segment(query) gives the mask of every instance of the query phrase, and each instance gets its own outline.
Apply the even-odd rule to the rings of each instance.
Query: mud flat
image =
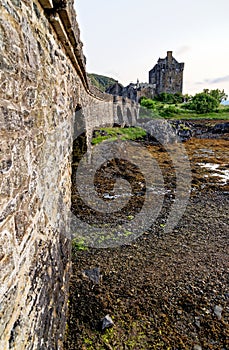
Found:
[[[200,349],[225,350],[229,348],[229,242],[228,219],[229,195],[228,177],[229,141],[225,139],[201,139],[193,138],[184,144],[192,171],[192,188],[189,200],[183,215],[172,232],[165,233],[166,220],[176,195],[176,178],[172,162],[165,149],[159,145],[147,145],[147,150],[157,161],[163,174],[166,189],[162,208],[159,215],[152,226],[138,238],[130,243],[115,248],[99,249],[92,248],[80,250],[75,249],[72,256],[73,266],[69,302],[69,315],[65,350],[76,349],[140,349],[172,349]],[[109,192],[109,182],[104,181],[104,176],[98,174],[96,182],[100,184],[101,197],[107,193],[107,201],[112,196]],[[113,319],[114,327],[101,331],[101,320],[108,314]],[[90,217],[92,213],[86,209],[75,198],[76,211],[82,211],[84,216]],[[131,174],[131,168],[127,168],[128,177],[135,176],[137,184],[143,181],[140,174]],[[123,220],[123,216],[131,218],[134,213],[123,210],[117,220]],[[135,209],[142,205],[141,198],[136,195],[136,203],[132,201],[132,205]],[[92,271],[92,277],[84,271]],[[113,169],[111,163],[109,172]]]

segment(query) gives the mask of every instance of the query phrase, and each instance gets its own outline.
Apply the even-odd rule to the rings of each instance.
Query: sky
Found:
[[[75,0],[75,7],[83,44],[84,53],[87,59],[87,71],[112,77],[124,85],[140,80],[140,82],[148,82],[148,73],[154,66],[159,58],[165,58],[168,51],[173,51],[174,58],[179,62],[185,62],[183,93],[194,94],[202,91],[206,88],[223,90],[229,95],[229,0],[156,0],[114,0]]]

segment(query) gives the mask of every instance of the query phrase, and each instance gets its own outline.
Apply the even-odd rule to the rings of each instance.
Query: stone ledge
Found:
[[[41,5],[44,9],[53,9],[53,4],[52,0],[39,0],[39,1]]]
[[[82,51],[82,43],[79,37],[80,33],[76,19],[73,22],[72,19],[76,14],[72,4],[67,5],[65,1],[49,0],[38,0],[40,4],[44,10],[46,16],[53,27],[60,41],[63,45],[74,67],[79,75],[82,82],[85,88],[89,92],[89,85],[88,83],[85,65],[85,60]]]
[[[80,39],[80,31],[76,20],[76,16],[75,11],[73,7],[73,3],[60,0],[38,0],[40,4],[44,10],[47,17],[57,35],[58,38],[64,47],[69,57],[81,80],[87,93],[93,97],[99,100],[104,100],[105,97],[101,91],[95,91],[91,86],[87,76],[85,62],[85,58],[82,49],[83,45]]]

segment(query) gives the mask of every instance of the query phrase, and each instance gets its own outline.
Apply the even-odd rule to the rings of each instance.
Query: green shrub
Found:
[[[154,110],[156,107],[156,102],[151,99],[150,99],[143,97],[140,100],[140,104],[142,107],[146,107],[145,108]]]
[[[159,112],[162,117],[171,117],[179,113],[180,111],[180,109],[175,106],[169,105],[171,106],[166,106],[161,108]]]
[[[187,108],[194,111],[199,114],[207,113],[211,112],[216,111],[219,106],[219,101],[210,95],[206,93],[202,92],[195,95],[189,103],[187,103],[186,108]]]
[[[170,93],[162,92],[164,93],[162,93],[155,97],[155,100],[158,101],[169,104],[178,104],[183,102],[184,100],[184,96],[180,93],[178,92],[174,94]]]

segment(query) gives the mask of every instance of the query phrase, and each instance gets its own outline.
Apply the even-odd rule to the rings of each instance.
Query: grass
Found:
[[[116,127],[112,128],[102,128],[96,131],[94,136],[92,140],[92,144],[95,145],[105,140],[114,141],[119,139],[124,140],[135,140],[140,139],[146,136],[146,131],[139,127],[135,127],[123,128]]]
[[[203,114],[199,114],[192,112],[188,112],[190,113],[179,113],[175,115],[167,117],[170,119],[177,119],[177,120],[181,119],[185,119],[189,120],[193,119],[198,120],[196,119],[204,120],[208,119],[215,120],[229,120],[229,112],[214,112]],[[167,119],[166,116],[165,118]]]
[[[146,111],[142,110],[141,118],[149,117],[153,118],[157,118],[158,116],[162,118],[169,119],[178,119],[176,120],[185,119],[183,120],[199,119],[224,120],[229,120],[229,107],[227,106],[220,105],[220,106],[217,111],[209,113],[201,114],[199,114],[193,111],[187,109],[181,108],[184,106],[181,104],[176,105],[174,104],[167,104],[159,102],[157,102],[155,110],[150,110]]]
[[[72,241],[72,250],[73,254],[76,254],[78,250],[79,251],[83,251],[88,249],[85,244],[85,241],[83,239],[79,239],[75,238]]]

